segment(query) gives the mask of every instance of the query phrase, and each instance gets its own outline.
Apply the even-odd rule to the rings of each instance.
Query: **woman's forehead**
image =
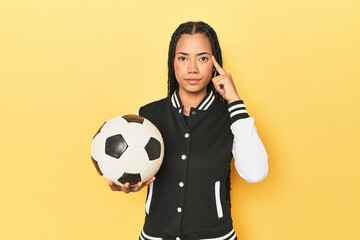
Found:
[[[176,54],[180,53],[179,52],[191,54],[197,54],[205,52],[211,53],[211,45],[207,36],[203,35],[205,34],[196,33],[196,34],[189,35],[191,34],[183,34],[179,39],[176,46]]]

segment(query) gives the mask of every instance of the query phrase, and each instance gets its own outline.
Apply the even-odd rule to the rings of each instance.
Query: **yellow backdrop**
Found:
[[[250,115],[254,117],[256,126],[269,155],[270,170],[266,180],[258,184],[249,184],[240,178],[232,166],[232,211],[236,233],[241,240],[360,239],[359,225],[360,221],[359,127],[360,53],[360,3],[356,0],[318,0],[202,1],[90,0],[0,0],[0,168],[0,239],[137,239],[144,221],[146,189],[131,195],[111,191],[106,180],[99,176],[90,160],[90,146],[93,135],[104,121],[117,116],[136,112],[141,105],[167,96],[167,52],[171,35],[180,23],[190,20],[202,20],[210,24],[217,32],[223,52],[224,69],[231,74]]]

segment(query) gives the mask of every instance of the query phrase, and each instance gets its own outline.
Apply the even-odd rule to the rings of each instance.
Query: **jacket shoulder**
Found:
[[[143,115],[147,115],[156,113],[163,110],[167,105],[168,103],[168,97],[152,102],[149,103],[140,107],[139,111],[139,115],[145,117],[147,117]]]

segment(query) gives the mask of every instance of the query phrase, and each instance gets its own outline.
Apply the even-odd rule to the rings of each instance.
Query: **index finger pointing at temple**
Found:
[[[213,64],[217,70],[221,75],[223,74],[227,74],[226,73],[220,65],[219,65],[214,56],[212,56],[212,60]]]

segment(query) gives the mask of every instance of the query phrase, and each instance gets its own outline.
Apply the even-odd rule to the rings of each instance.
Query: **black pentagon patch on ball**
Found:
[[[128,173],[125,172],[118,180],[120,183],[124,185],[127,181],[128,183],[129,181],[130,185],[134,185],[141,181],[141,177],[140,174],[136,174]]]
[[[102,176],[103,174],[100,169],[96,160],[93,159],[93,157],[91,157],[93,163],[98,173],[98,174]]]
[[[120,158],[120,157],[127,148],[128,146],[121,134],[119,134],[107,138],[105,144],[105,152],[106,154],[115,158]]]
[[[122,116],[126,121],[130,123],[130,122],[134,122],[142,124],[144,120],[144,118],[140,116],[136,115],[125,115],[123,116]]]
[[[160,157],[161,151],[161,146],[160,142],[156,139],[152,137],[151,137],[145,148],[146,151],[149,157],[149,160],[154,160]]]

